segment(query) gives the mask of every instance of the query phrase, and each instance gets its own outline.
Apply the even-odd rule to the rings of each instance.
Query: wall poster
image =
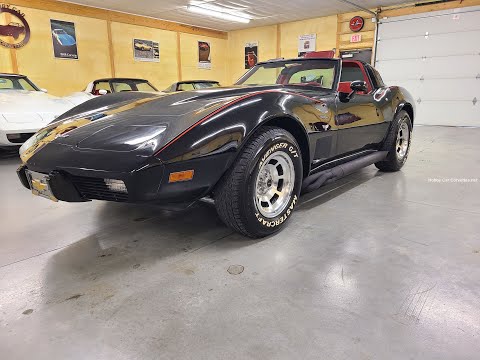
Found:
[[[303,35],[299,36],[298,47],[298,57],[304,57],[306,53],[313,52],[316,50],[316,34],[309,34],[307,35]]]
[[[159,43],[149,40],[133,39],[133,45],[134,59],[135,61],[154,62],[160,62],[159,55]]]
[[[257,64],[258,60],[258,42],[251,42],[245,44],[245,69],[250,69]]]
[[[202,41],[198,41],[198,68],[205,69],[211,69],[211,50],[210,43],[208,42]]]
[[[77,41],[76,40],[75,24],[72,22],[50,19],[53,46],[54,54],[55,58],[62,59],[78,59]]]

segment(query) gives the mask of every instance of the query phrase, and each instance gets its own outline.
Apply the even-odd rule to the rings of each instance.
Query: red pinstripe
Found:
[[[315,102],[318,102],[319,100],[300,94],[295,93],[287,91],[275,90],[266,90],[260,91],[242,96],[222,106],[213,112],[198,121],[185,130],[180,134],[170,141],[157,152],[153,155],[156,156],[175,142],[179,140],[183,136],[192,130],[192,129],[206,121],[222,111],[235,104],[241,101],[251,97],[265,93],[274,92],[284,93],[298,96],[306,98]]]

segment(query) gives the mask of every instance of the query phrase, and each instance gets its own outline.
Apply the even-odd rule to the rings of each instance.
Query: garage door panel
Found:
[[[387,80],[387,84],[392,85],[400,86],[405,88],[413,95],[416,100],[419,98],[423,99],[440,100],[444,100],[448,101],[453,100],[472,101],[476,97],[480,103],[480,80],[470,79],[452,79],[448,80],[427,80],[423,81],[417,80],[401,80],[394,83]]]
[[[460,77],[463,78],[475,78],[480,72],[480,54],[476,55],[470,55],[458,56],[454,58],[448,57],[424,58],[382,61],[377,62],[376,67],[383,76],[385,80],[393,81],[404,79],[410,80],[423,78],[428,79],[444,79]]]
[[[467,8],[426,13],[388,19],[379,24],[378,33],[380,39],[377,44],[376,66],[387,84],[405,87],[414,97],[417,108],[417,124],[465,126],[480,126],[480,6]],[[478,99],[475,106],[473,98]]]
[[[431,101],[426,101],[416,105],[416,114],[415,123],[423,125],[435,125],[458,126],[480,126],[479,120],[480,116],[480,106],[465,102],[459,103]]]
[[[409,37],[422,36],[427,32],[431,35],[445,33],[445,29],[447,28],[449,32],[453,32],[458,33],[468,31],[476,31],[480,30],[480,25],[478,22],[478,12],[468,12],[466,13],[446,14],[433,17],[426,16],[412,20],[406,20],[392,19],[392,21],[388,23],[388,31],[385,31],[385,27],[381,26],[379,28],[379,39],[389,39]],[[381,24],[386,23],[382,21]]]
[[[458,41],[458,34],[452,33],[426,37],[424,36],[410,38],[406,38],[386,40],[382,40],[378,42],[377,57],[378,61],[394,59],[407,59],[438,56],[453,56],[470,54],[472,55],[480,53],[480,44],[479,37],[480,31],[476,32],[467,32],[462,34],[462,41]]]

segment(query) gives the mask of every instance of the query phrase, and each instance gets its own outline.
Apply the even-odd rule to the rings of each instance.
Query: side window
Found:
[[[26,80],[22,78],[21,77],[18,81],[19,89],[21,89],[31,91],[36,91],[36,89]]]
[[[194,90],[194,87],[192,83],[182,83],[178,85],[178,91],[190,91]]]
[[[361,70],[358,66],[354,66],[356,67],[343,67],[340,82],[350,82],[358,80],[360,80],[364,81],[365,79]]]
[[[101,90],[105,90],[109,93],[111,93],[111,90],[109,82],[105,81],[101,82],[99,82],[94,85],[93,93],[96,95],[98,95],[98,91]]]
[[[8,79],[0,79],[0,89],[13,89],[14,87],[12,80]]]

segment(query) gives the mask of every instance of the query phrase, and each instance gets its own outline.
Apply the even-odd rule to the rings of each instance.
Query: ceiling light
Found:
[[[249,16],[245,14],[245,17],[224,12],[225,11],[217,11],[193,5],[189,5],[188,7],[187,5],[187,10],[191,12],[203,15],[214,17],[225,20],[243,23],[249,23],[250,19],[246,17]]]

